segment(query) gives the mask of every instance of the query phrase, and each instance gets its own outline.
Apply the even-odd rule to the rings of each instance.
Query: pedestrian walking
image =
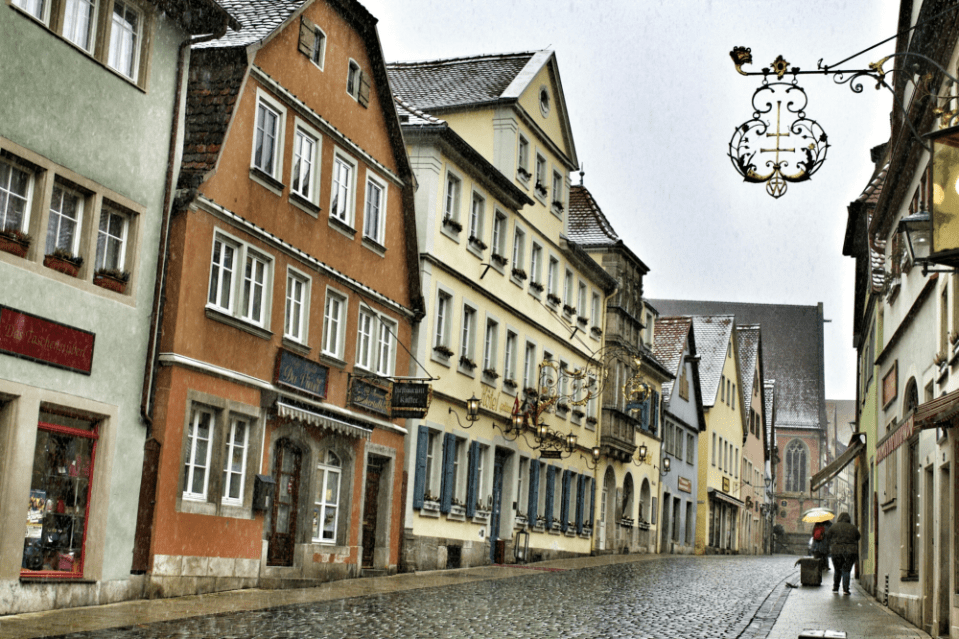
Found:
[[[819,560],[820,571],[828,570],[829,546],[826,537],[826,522],[817,522],[814,526],[810,543],[810,549],[813,557]]]
[[[838,592],[841,580],[844,594],[850,594],[850,584],[851,572],[858,558],[858,544],[860,537],[860,532],[851,522],[851,518],[848,512],[843,512],[839,516],[835,525],[831,526],[826,532],[825,539],[830,548],[833,566],[833,592]]]

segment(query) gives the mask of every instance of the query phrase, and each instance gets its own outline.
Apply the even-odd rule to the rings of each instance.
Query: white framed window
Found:
[[[298,122],[294,135],[293,152],[293,164],[291,174],[291,192],[296,195],[312,203],[317,201],[316,177],[318,173],[319,143],[319,136],[312,131],[308,131]]]
[[[546,171],[546,159],[541,155],[537,153],[536,157],[535,174],[535,191],[537,196],[542,199],[546,198],[547,194]]]
[[[96,20],[96,0],[66,0],[63,21],[63,37],[88,52],[92,50],[94,39],[94,32]]]
[[[352,227],[354,207],[354,198],[356,174],[356,163],[337,151],[334,156],[333,177],[330,211],[330,217]]]
[[[463,317],[461,333],[460,356],[473,361],[475,328],[476,318],[476,309],[468,305],[464,305],[463,310]]]
[[[514,235],[512,255],[512,260],[511,264],[513,269],[522,270],[525,260],[525,241],[526,235],[522,228],[517,225],[514,229]]]
[[[593,327],[601,327],[601,318],[600,305],[601,301],[599,293],[594,292],[592,295],[591,308],[591,323]]]
[[[426,447],[426,464],[424,482],[425,492],[429,495],[434,496],[437,494],[434,490],[436,481],[435,480],[434,465],[436,461],[436,450],[439,443],[439,436],[437,432],[429,429]]]
[[[35,18],[45,23],[49,20],[49,15],[48,17],[50,0],[13,0],[13,4]]]
[[[564,276],[563,293],[563,303],[571,306],[573,301],[573,272],[567,269]]]
[[[306,344],[307,339],[307,328],[310,284],[310,280],[307,276],[288,268],[287,277],[285,315],[284,336],[293,341]]]
[[[46,238],[45,254],[52,254],[57,248],[78,256],[80,232],[84,199],[82,194],[55,182],[51,199]]]
[[[254,141],[252,156],[252,166],[277,181],[280,180],[282,165],[283,133],[284,128],[285,108],[258,88],[255,121]]]
[[[139,72],[140,43],[142,36],[142,29],[143,17],[140,11],[131,4],[120,0],[114,0],[111,24],[110,41],[108,57],[108,65],[131,80],[136,80]]]
[[[97,270],[124,270],[126,262],[126,250],[130,224],[130,215],[104,201],[101,212],[97,236],[95,266]]]
[[[524,181],[528,181],[530,176],[529,169],[529,141],[523,134],[519,134],[518,139],[517,164],[519,177]]]
[[[493,319],[487,317],[484,339],[484,347],[483,370],[495,370],[497,356],[498,340],[498,332],[499,324]]]
[[[374,356],[373,344],[375,328],[375,315],[367,308],[361,306],[358,316],[357,346],[356,349],[356,366],[368,370],[372,370],[373,366]]]
[[[536,345],[531,342],[526,342],[524,355],[523,384],[523,389],[534,387],[537,379],[536,366]]]
[[[312,541],[322,543],[336,543],[342,464],[338,456],[331,451],[327,451],[322,460],[317,466],[318,488],[317,497],[314,504]]]
[[[534,241],[531,248],[530,265],[530,271],[529,276],[532,283],[542,284],[542,279],[541,274],[542,254],[543,250],[542,245]]]
[[[452,309],[452,298],[450,294],[444,291],[438,291],[437,294],[434,331],[434,340],[433,344],[434,348],[439,347],[450,347],[450,333]]]
[[[217,230],[214,235],[207,307],[263,328],[269,328],[272,288],[272,258],[241,241]]]
[[[208,304],[226,312],[231,312],[233,307],[233,288],[235,280],[236,262],[238,246],[223,237],[217,236],[214,239],[211,263],[211,271]]]
[[[381,315],[379,318],[379,326],[377,346],[377,352],[376,373],[381,376],[393,376],[395,367],[395,335],[397,328],[397,324],[386,319]]]
[[[493,226],[491,243],[492,249],[492,253],[501,256],[505,258],[506,253],[505,244],[506,240],[507,218],[501,211],[496,210],[494,214]]]
[[[364,237],[369,239],[378,244],[382,245],[384,241],[384,232],[386,209],[386,201],[387,187],[386,183],[367,172],[366,193],[364,219]]]
[[[447,174],[444,198],[444,220],[450,220],[458,222],[460,215],[460,203],[462,182],[460,178],[448,172]]]
[[[321,70],[323,70],[325,60],[326,38],[326,34],[318,27],[314,26],[313,33],[313,43],[310,58],[313,63]]]
[[[547,273],[547,293],[557,296],[559,261],[550,255]]]
[[[552,176],[552,207],[554,211],[562,211],[564,207],[564,180],[562,174],[554,170]]]
[[[507,329],[506,339],[504,345],[504,361],[503,374],[504,380],[509,379],[515,381],[516,371],[516,355],[518,336],[516,332]]]
[[[23,232],[27,231],[29,220],[29,205],[33,182],[31,174],[9,163],[0,160],[0,228],[7,229],[14,229]]]
[[[342,360],[344,356],[344,336],[348,298],[344,295],[330,288],[327,288],[325,305],[322,350],[323,354]]]
[[[472,195],[470,219],[469,224],[469,235],[470,239],[481,240],[483,232],[485,211],[485,198],[475,191]]]
[[[246,253],[244,267],[240,317],[260,326],[264,325],[264,318],[265,310],[268,305],[267,295],[270,266],[268,259],[248,249]]]
[[[212,439],[214,423],[214,415],[212,411],[204,408],[196,407],[192,411],[188,427],[188,441],[185,465],[183,499],[206,501],[209,482],[210,459],[212,450]]]
[[[247,419],[234,417],[230,423],[226,444],[222,502],[226,504],[237,505],[242,505],[244,491],[245,471],[248,447],[249,429],[249,423]]]
[[[587,287],[585,283],[580,280],[578,285],[577,308],[578,314],[582,316],[587,312]]]

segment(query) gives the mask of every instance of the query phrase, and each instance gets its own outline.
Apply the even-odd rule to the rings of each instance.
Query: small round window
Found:
[[[548,89],[544,86],[540,88],[539,95],[539,103],[542,115],[545,117],[548,115],[550,108],[550,95]]]

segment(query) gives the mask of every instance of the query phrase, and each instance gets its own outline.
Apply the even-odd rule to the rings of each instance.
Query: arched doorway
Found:
[[[619,531],[622,530],[623,534],[626,538],[623,543],[628,546],[631,541],[632,528],[619,527],[618,522],[621,519],[635,519],[634,493],[635,495],[633,479],[631,474],[627,473],[624,479],[622,498],[620,506],[620,510],[617,514],[617,536],[619,536]]]

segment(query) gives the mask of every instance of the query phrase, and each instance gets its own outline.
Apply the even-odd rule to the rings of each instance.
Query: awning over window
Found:
[[[916,410],[914,416],[916,429],[926,429],[933,428],[937,426],[947,426],[942,423],[947,421],[959,414],[959,390],[957,390],[920,405]]]
[[[298,420],[309,424],[348,436],[369,440],[372,430],[325,415],[294,406],[277,400],[276,405],[277,415],[281,417]]]
[[[714,498],[718,500],[726,502],[734,506],[742,508],[746,505],[741,501],[721,491],[711,487],[708,492],[710,498]]]
[[[831,480],[837,475],[862,451],[865,446],[866,437],[863,432],[854,434],[846,451],[836,459],[814,475],[811,479],[810,492],[814,492]]]

